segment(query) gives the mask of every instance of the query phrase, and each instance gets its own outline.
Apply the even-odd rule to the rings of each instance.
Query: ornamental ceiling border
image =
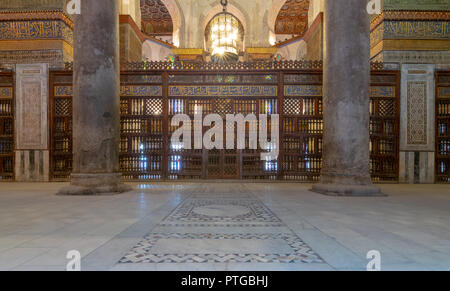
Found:
[[[450,11],[384,11],[371,21],[370,30],[373,30],[380,24],[385,20],[445,20],[450,21]]]
[[[74,24],[71,18],[66,14],[63,11],[56,10],[52,11],[25,11],[21,12],[13,11],[1,11],[0,13],[2,22],[7,21],[18,21],[39,20],[62,20],[66,24],[72,29],[74,28]]]

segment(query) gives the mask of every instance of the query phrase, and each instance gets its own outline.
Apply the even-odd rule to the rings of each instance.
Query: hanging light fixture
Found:
[[[211,47],[212,51],[211,56],[218,58],[222,58],[237,57],[239,53],[237,43],[238,45],[239,30],[240,26],[239,22],[236,17],[231,14],[227,12],[227,8],[228,0],[220,0],[223,7],[223,11],[215,16],[211,21],[210,26],[210,39],[212,43]]]

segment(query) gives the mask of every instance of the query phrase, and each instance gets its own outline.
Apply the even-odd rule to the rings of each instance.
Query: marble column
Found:
[[[59,194],[86,195],[109,193],[120,193],[130,189],[121,182],[121,175],[119,171],[120,112],[119,88],[120,84],[119,51],[119,25],[118,0],[81,0],[81,14],[75,16],[74,37],[74,73],[73,86],[74,90],[73,109],[73,172],[71,176],[71,185],[61,190]]]
[[[369,45],[369,16],[366,10],[367,1],[355,0],[325,0],[325,41],[324,64],[324,98],[323,102],[324,112],[323,163],[320,183],[313,186],[313,191],[328,195],[341,196],[365,196],[380,195],[380,189],[372,185],[369,169],[369,98],[370,78]]]

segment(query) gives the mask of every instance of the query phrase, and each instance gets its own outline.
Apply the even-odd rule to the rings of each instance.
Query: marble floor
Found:
[[[370,250],[381,252],[381,270],[450,270],[450,185],[379,185],[388,197],[366,198],[329,197],[307,191],[312,185],[288,183],[223,183],[177,183],[131,184],[135,190],[122,195],[83,197],[55,196],[56,191],[67,184],[61,183],[0,183],[0,270],[65,270],[68,262],[67,253],[73,249],[81,252],[81,270],[365,270],[369,261],[366,257]]]

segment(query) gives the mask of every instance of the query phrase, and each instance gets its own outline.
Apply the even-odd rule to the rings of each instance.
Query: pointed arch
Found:
[[[173,29],[173,41],[174,45],[178,47],[179,46],[184,42],[184,38],[185,22],[183,13],[178,4],[176,0],[160,0],[166,7],[172,19]]]
[[[275,33],[275,27],[277,18],[280,11],[283,6],[286,2],[286,0],[272,0],[272,2],[271,9],[269,9],[268,18],[268,25],[270,30],[274,35]]]

